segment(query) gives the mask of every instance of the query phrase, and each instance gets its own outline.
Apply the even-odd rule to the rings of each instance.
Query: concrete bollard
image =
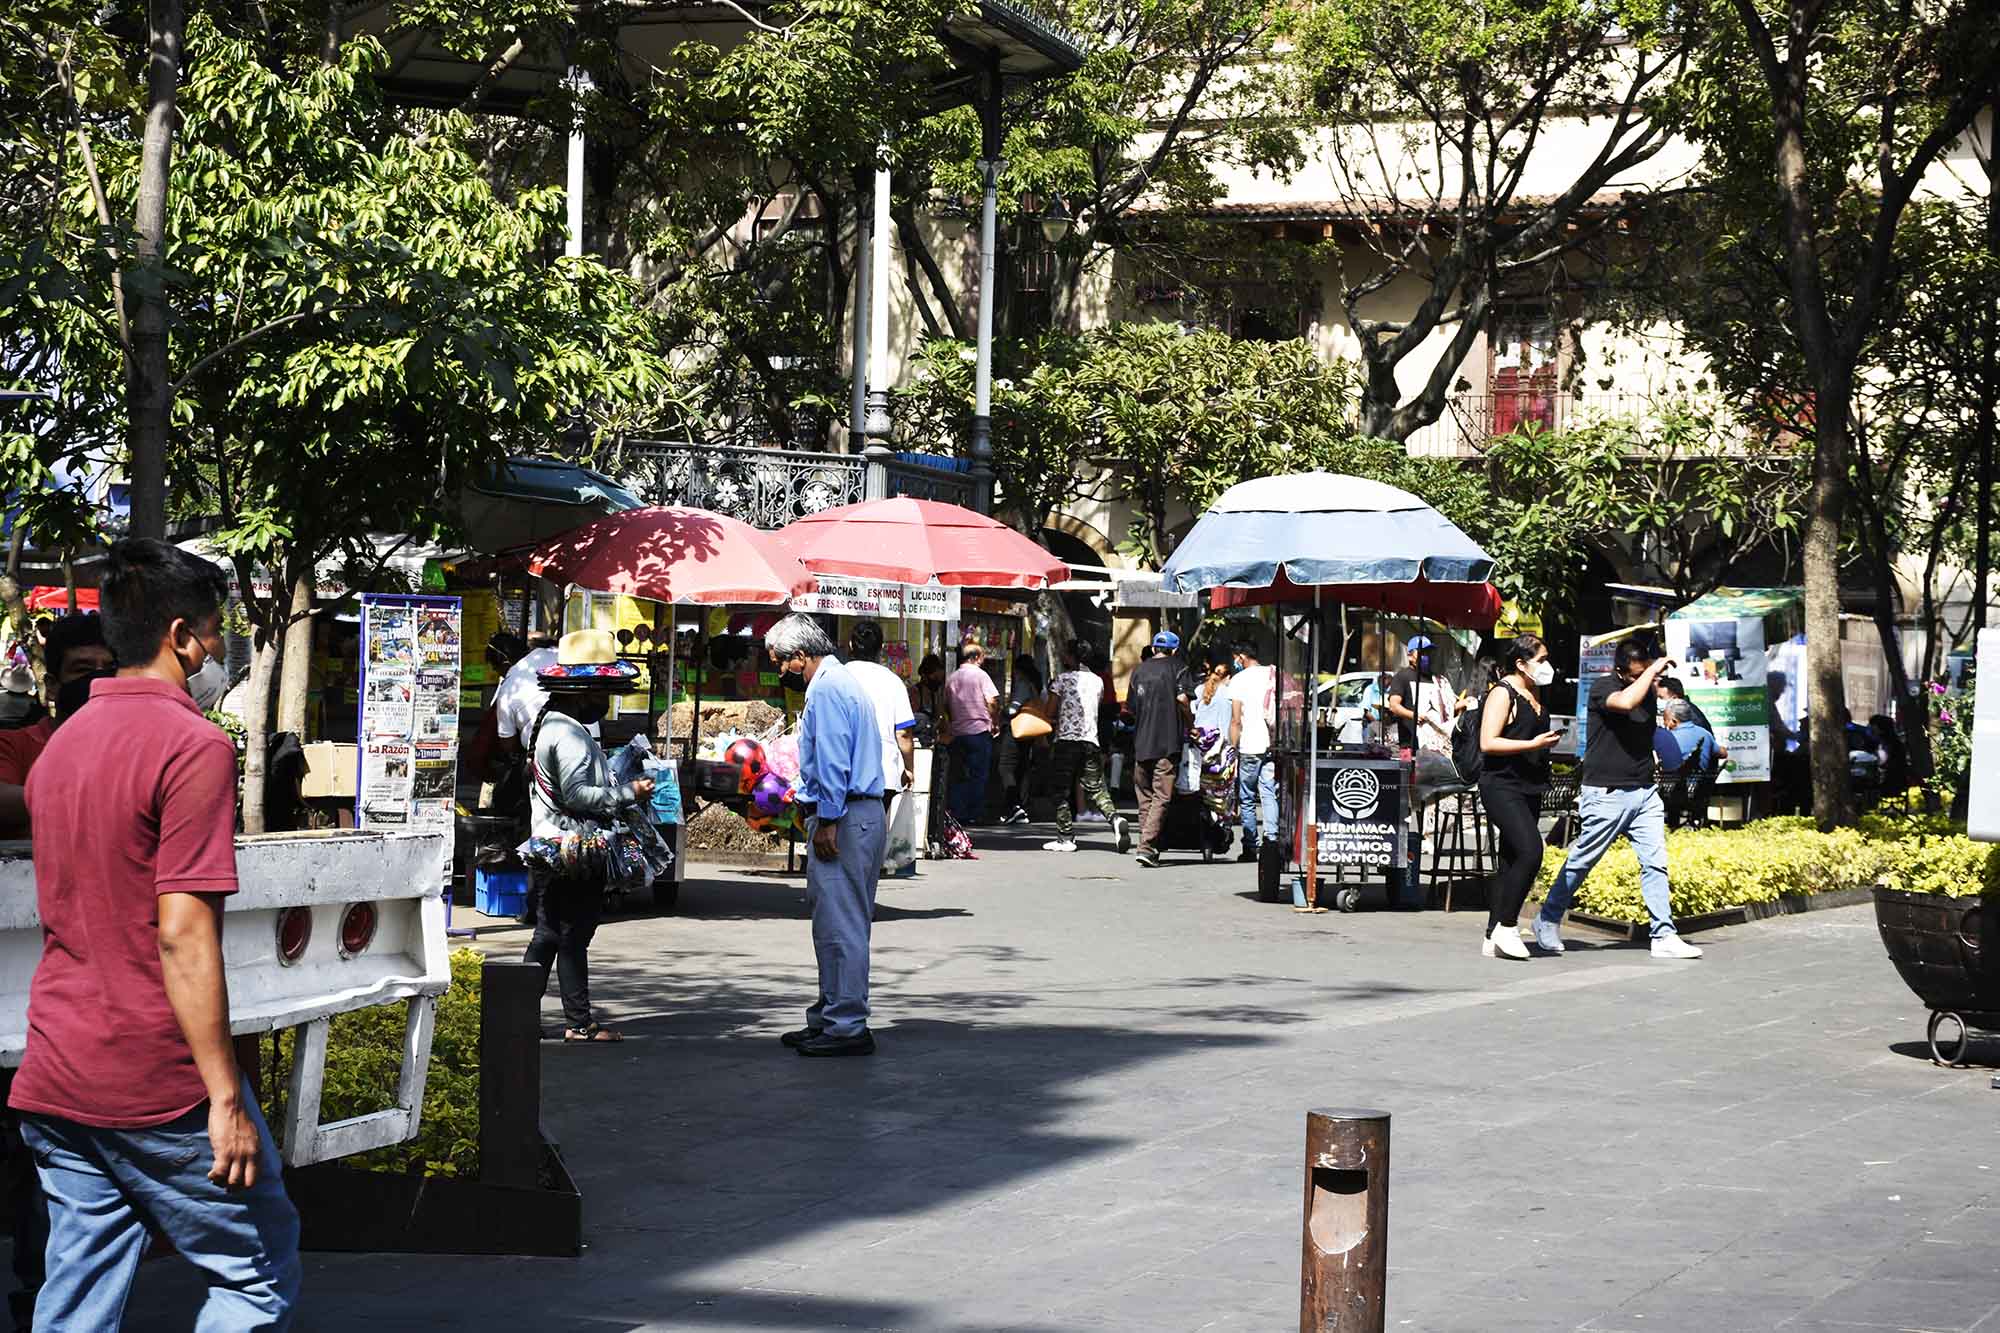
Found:
[[[1300,1320],[1300,1333],[1384,1333],[1386,1274],[1390,1113],[1364,1109],[1318,1109],[1308,1113],[1305,1162],[1303,1251]]]

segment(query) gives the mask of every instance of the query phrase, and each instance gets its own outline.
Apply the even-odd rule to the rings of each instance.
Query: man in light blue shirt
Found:
[[[807,863],[807,893],[819,979],[819,999],[807,1008],[806,1027],[783,1036],[783,1044],[810,1058],[872,1055],[876,1046],[867,1024],[870,932],[886,832],[885,779],[880,725],[867,690],[835,656],[832,641],[813,617],[794,613],[768,631],[765,645],[788,690],[804,689],[805,703],[800,723],[798,798],[810,804],[811,854]]]

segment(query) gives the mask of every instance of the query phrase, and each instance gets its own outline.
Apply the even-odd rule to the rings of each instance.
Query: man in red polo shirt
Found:
[[[58,703],[64,686],[111,670],[114,659],[103,638],[100,617],[94,614],[72,614],[53,619],[44,631],[43,659],[50,705]],[[61,714],[13,730],[0,730],[0,838],[26,837],[28,829],[25,789],[28,773],[53,734]]]
[[[188,684],[223,656],[219,612],[228,587],[218,568],[163,542],[132,539],[112,547],[101,587],[105,639],[123,666],[49,741],[27,783],[44,951],[31,986],[26,1051],[10,1095],[51,1209],[47,1277],[35,1310],[38,1330],[116,1330],[152,1224],[209,1279],[199,1328],[282,1329],[289,1325],[299,1290],[298,1219],[284,1192],[275,1147],[233,1054],[222,949],[222,898],[236,889],[233,835],[237,780],[233,745],[196,707]]]

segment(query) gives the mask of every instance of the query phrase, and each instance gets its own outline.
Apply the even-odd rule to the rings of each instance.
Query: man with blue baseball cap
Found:
[[[1399,748],[1413,752],[1419,748],[1418,706],[1421,686],[1432,681],[1434,674],[1431,658],[1432,643],[1426,636],[1418,635],[1406,641],[1406,666],[1394,675],[1386,703],[1387,710],[1396,722]]]
[[[1134,717],[1135,789],[1139,805],[1141,838],[1136,857],[1142,866],[1157,867],[1160,862],[1160,843],[1190,716],[1190,698],[1194,685],[1178,654],[1180,639],[1174,632],[1162,630],[1152,639],[1153,655],[1138,666],[1131,679],[1127,698]]]

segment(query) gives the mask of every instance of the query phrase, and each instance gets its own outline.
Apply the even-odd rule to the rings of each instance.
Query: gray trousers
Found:
[[[807,893],[819,979],[819,999],[807,1009],[806,1025],[836,1036],[856,1036],[867,1028],[870,934],[886,835],[885,808],[882,801],[854,798],[837,822],[837,858],[827,862],[809,852],[806,869]]]

